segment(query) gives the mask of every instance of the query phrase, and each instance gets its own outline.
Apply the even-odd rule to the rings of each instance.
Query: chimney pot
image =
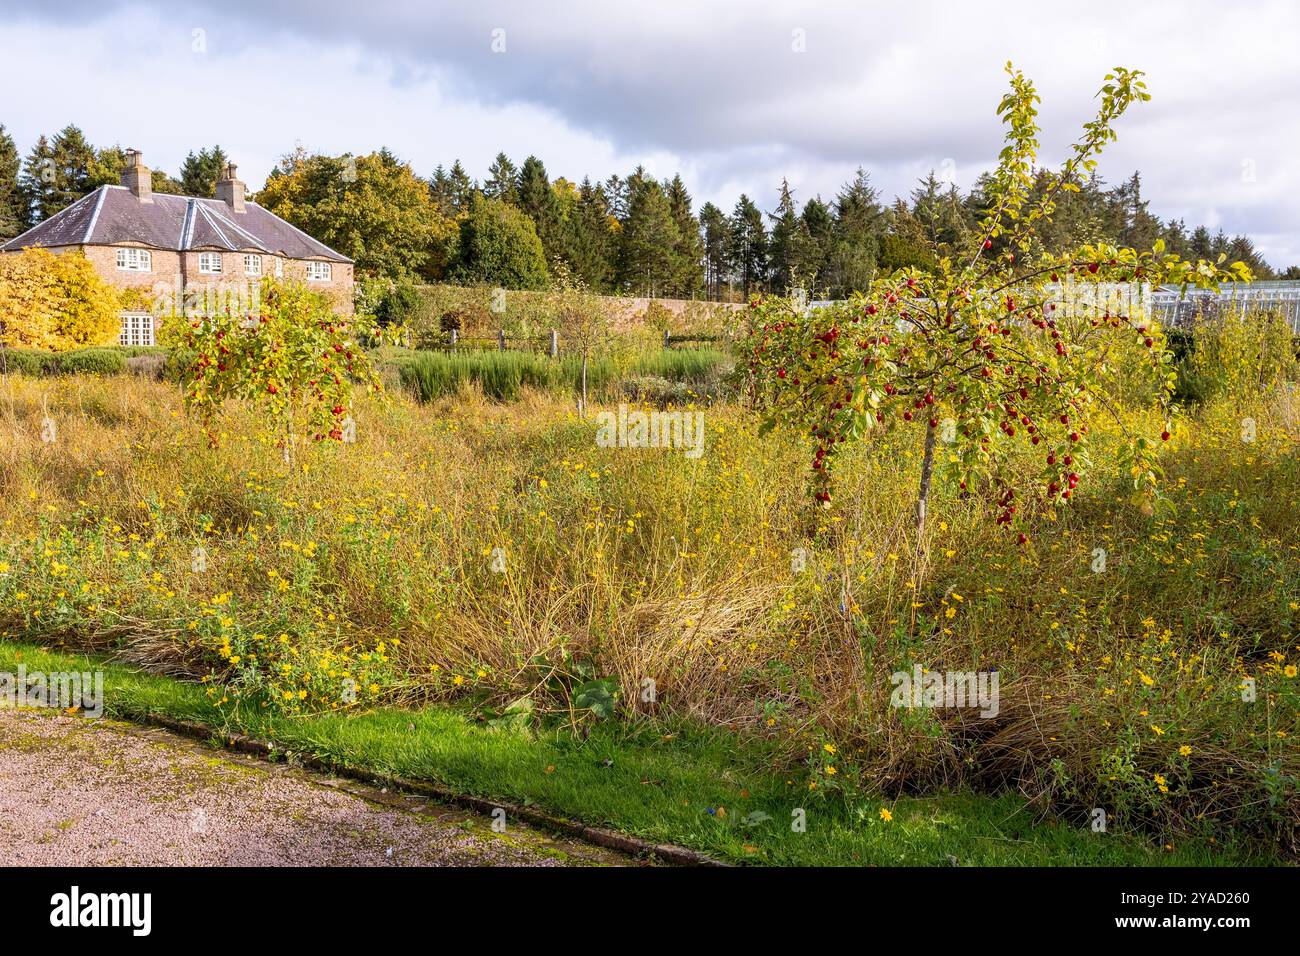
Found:
[[[120,181],[141,203],[152,203],[152,181],[151,172],[148,167],[144,165],[141,151],[129,148],[126,152],[126,164],[121,173]]]
[[[226,203],[234,213],[241,214],[245,213],[245,184],[236,177],[236,165],[228,162],[223,172],[223,177],[216,183],[216,198]]]

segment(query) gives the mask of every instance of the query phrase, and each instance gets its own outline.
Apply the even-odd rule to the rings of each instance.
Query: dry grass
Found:
[[[960,502],[940,489],[920,549],[909,525],[921,435],[888,435],[845,456],[846,492],[834,512],[810,510],[802,489],[805,452],[791,435],[759,436],[752,415],[737,407],[709,408],[707,453],[696,463],[673,451],[599,449],[567,401],[536,394],[505,406],[469,394],[423,407],[399,396],[359,408],[356,445],[322,447],[290,475],[252,410],[230,409],[221,448],[208,450],[168,385],[127,377],[105,380],[11,378],[0,387],[0,585],[1,629],[52,642],[106,648],[155,670],[213,680],[213,692],[235,701],[266,701],[289,713],[349,705],[340,688],[353,680],[359,701],[461,699],[496,710],[527,697],[535,712],[574,719],[572,688],[593,675],[617,680],[626,720],[682,716],[774,738],[817,789],[922,790],[942,784],[1015,787],[1053,806],[1098,807],[1163,828],[1247,827],[1293,841],[1297,812],[1295,636],[1300,618],[1295,396],[1281,391],[1246,409],[1221,404],[1184,423],[1166,453],[1169,505],[1148,516],[1127,501],[1119,475],[1102,468],[1068,513],[1038,516],[1026,548],[995,528],[977,500]],[[891,708],[891,674],[917,664],[937,670],[999,670],[1002,710],[990,721],[956,711]],[[1245,447],[1235,433],[1246,410],[1258,420],[1259,442]],[[1237,687],[1247,675],[1258,681],[1258,705],[1243,705]],[[1110,554],[1107,574],[1089,571],[1096,547]],[[57,423],[57,442],[40,440],[45,414]],[[190,570],[194,547],[208,554],[204,573]],[[807,569],[794,572],[793,550],[803,548]]]

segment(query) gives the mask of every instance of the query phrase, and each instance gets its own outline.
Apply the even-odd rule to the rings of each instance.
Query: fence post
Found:
[[[453,327],[450,331],[450,346],[454,349],[457,343],[458,337],[458,331]]]
[[[550,333],[550,346],[549,351],[550,357],[554,358],[558,357],[558,330],[552,329]]]
[[[669,330],[665,328],[663,336],[663,345],[664,349],[670,349],[670,337]]]
[[[498,330],[498,341],[499,351],[506,351],[506,336],[503,328]]]

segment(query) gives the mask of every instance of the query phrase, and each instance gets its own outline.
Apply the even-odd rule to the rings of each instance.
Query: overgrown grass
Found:
[[[650,728],[600,724],[585,739],[555,731],[533,733],[488,728],[462,708],[434,704],[415,711],[383,708],[357,714],[286,718],[260,708],[221,709],[198,686],[92,658],[0,640],[0,671],[104,672],[106,713],[130,720],[159,715],[207,724],[216,730],[242,732],[352,768],[434,782],[462,793],[536,807],[593,825],[613,827],[654,841],[682,844],[735,863],[793,865],[1236,865],[1269,862],[1241,847],[1186,843],[1157,848],[1134,839],[1039,818],[1018,797],[947,793],[885,800],[822,798],[788,776],[765,769],[769,755],[761,743],[685,722]]]
[[[798,436],[760,432],[750,411],[725,404],[708,408],[704,457],[690,460],[677,450],[597,448],[594,426],[557,395],[508,406],[466,394],[421,405],[398,396],[357,406],[357,444],[324,448],[287,474],[271,436],[248,409],[230,408],[221,447],[210,450],[164,384],[72,377],[39,382],[14,378],[0,408],[0,632],[114,654],[136,664],[206,682],[214,705],[299,719],[317,712],[450,702],[493,721],[528,724],[549,740],[664,733],[680,721],[724,731],[740,763],[847,806],[964,789],[1023,795],[1073,821],[1104,808],[1114,831],[1146,830],[1164,841],[1258,839],[1279,853],[1294,853],[1300,771],[1296,632],[1300,630],[1299,414],[1289,392],[1211,404],[1178,422],[1164,452],[1166,500],[1153,509],[1130,498],[1109,454],[1119,436],[1100,427],[1090,436],[1099,466],[1065,512],[1034,514],[1026,547],[994,528],[985,502],[936,489],[926,541],[912,540],[909,523],[922,432],[885,432],[845,454],[837,508],[812,510],[803,489],[808,450]],[[999,670],[1001,711],[988,721],[959,710],[893,708],[891,675],[917,665],[934,670]],[[616,718],[601,724],[579,689],[604,677],[618,693]],[[1126,424],[1158,433],[1163,424],[1134,409]],[[57,442],[41,440],[45,410],[58,425]],[[1099,547],[1109,555],[1104,573],[1091,570]],[[1243,417],[1255,423],[1254,442],[1241,440]]]

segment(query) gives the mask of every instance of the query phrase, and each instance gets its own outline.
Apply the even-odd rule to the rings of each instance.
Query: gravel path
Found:
[[[616,854],[513,825],[507,818],[505,833],[493,832],[490,820],[412,797],[394,795],[353,782],[236,756],[157,729],[43,711],[0,709],[0,862],[5,865],[366,866],[553,866],[627,863]]]

